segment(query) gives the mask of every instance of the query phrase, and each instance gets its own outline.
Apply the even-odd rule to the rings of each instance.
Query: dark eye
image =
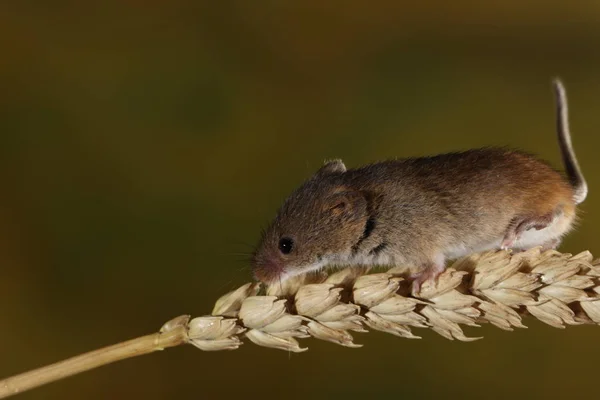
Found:
[[[294,243],[292,239],[290,238],[285,237],[281,239],[280,240],[278,246],[280,251],[284,254],[288,254],[292,251]]]

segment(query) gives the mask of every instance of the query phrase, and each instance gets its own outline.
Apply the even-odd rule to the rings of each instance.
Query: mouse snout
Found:
[[[265,283],[270,283],[279,280],[284,271],[284,266],[282,261],[277,257],[269,256],[261,257],[255,260],[254,267],[254,274],[255,278]]]

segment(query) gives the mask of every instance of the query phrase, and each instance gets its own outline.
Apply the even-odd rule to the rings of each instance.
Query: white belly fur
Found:
[[[566,215],[562,213],[555,217],[548,227],[540,230],[532,229],[524,232],[521,236],[514,244],[513,248],[519,250],[526,250],[538,246],[542,246],[562,237],[572,229],[574,217],[573,215]],[[497,240],[487,243],[483,243],[473,246],[460,245],[450,248],[445,254],[446,259],[455,259],[475,253],[490,250],[499,249],[503,238],[498,238]]]
[[[541,230],[532,229],[524,232],[516,242],[514,247],[518,249],[527,249],[545,244],[557,239],[559,239],[571,230],[573,225],[574,215],[566,215],[562,213],[556,216],[549,226]]]

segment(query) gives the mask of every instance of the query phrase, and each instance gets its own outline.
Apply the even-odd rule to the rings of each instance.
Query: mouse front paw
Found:
[[[411,290],[411,295],[417,298],[421,290],[422,285],[426,282],[431,282],[434,286],[438,277],[445,269],[444,263],[434,263],[428,265],[419,272],[411,275],[409,279],[413,279]]]

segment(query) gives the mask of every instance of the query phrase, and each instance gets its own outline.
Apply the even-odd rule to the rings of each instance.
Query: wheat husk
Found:
[[[370,272],[366,268],[350,267],[331,274],[319,273],[293,278],[271,287],[263,288],[257,283],[248,283],[218,299],[211,314],[191,319],[189,315],[182,315],[164,324],[160,331],[69,358],[52,364],[0,380],[0,399],[110,363],[189,343],[204,351],[235,350],[247,340],[261,346],[293,352],[302,352],[309,349],[300,342],[309,337],[352,348],[362,346],[354,340],[353,333],[375,330],[410,339],[419,339],[418,329],[430,329],[447,339],[469,342],[482,338],[464,333],[464,327],[479,327],[486,322],[506,331],[525,327],[523,319],[528,316],[556,328],[564,328],[568,325],[600,324],[600,259],[594,260],[588,251],[574,255],[536,248],[514,255],[506,251],[479,253],[455,262],[434,281],[424,282],[419,292],[413,293],[409,267],[397,267],[382,273]]]
[[[589,251],[574,255],[536,248],[524,252],[514,254],[504,251],[478,253],[455,262],[434,281],[425,282],[418,293],[411,293],[411,282],[406,268],[399,267],[380,273],[370,273],[364,268],[346,268],[329,275],[321,273],[293,278],[281,284],[262,289],[258,283],[249,283],[225,295],[218,300],[211,315],[195,318],[186,322],[189,327],[189,342],[203,350],[228,350],[238,348],[245,338],[258,345],[294,352],[304,352],[308,348],[301,346],[298,339],[311,337],[348,347],[359,347],[351,333],[376,330],[411,339],[421,338],[414,332],[419,329],[431,329],[448,340],[473,341],[482,337],[465,335],[464,327],[479,327],[486,322],[507,331],[525,327],[523,317],[529,316],[553,327],[564,328],[568,325],[600,324],[600,259],[594,261]]]

